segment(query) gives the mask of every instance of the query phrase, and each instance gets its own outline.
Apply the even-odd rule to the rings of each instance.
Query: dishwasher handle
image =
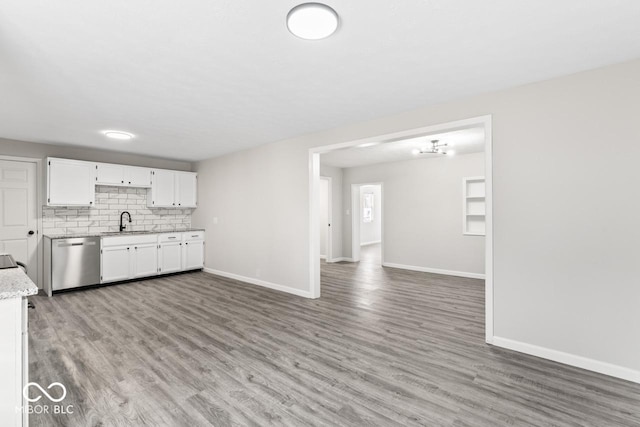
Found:
[[[80,246],[85,246],[83,245],[90,246],[95,246],[96,244],[96,242],[79,242],[73,243],[59,242],[58,244],[57,242],[57,247],[61,247]]]

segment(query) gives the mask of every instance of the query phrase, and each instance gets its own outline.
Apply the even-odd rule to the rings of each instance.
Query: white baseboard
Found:
[[[322,259],[326,260],[326,255],[320,255],[320,259]]]
[[[366,246],[370,245],[379,244],[381,243],[381,240],[376,240],[378,241],[373,241],[361,243],[360,247],[361,246]]]
[[[550,360],[572,366],[619,378],[636,383],[640,383],[640,371],[635,370],[612,364],[560,351],[534,345],[499,337],[493,336],[492,345],[512,350]]]
[[[326,262],[328,262],[332,263],[344,261],[349,262],[354,262],[352,258],[344,257],[336,257]]]
[[[394,263],[389,263],[385,262],[382,263],[383,267],[388,267],[408,270],[438,274],[454,276],[469,278],[481,279],[485,279],[485,274],[447,270],[425,267],[407,265]]]
[[[224,277],[255,285],[291,294],[306,298],[312,298],[310,292],[262,280],[226,272],[205,267],[203,270],[207,273]]]

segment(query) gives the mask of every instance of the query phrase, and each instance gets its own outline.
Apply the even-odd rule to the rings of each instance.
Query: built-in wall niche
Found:
[[[463,178],[463,235],[485,236],[485,232],[486,216],[485,181],[484,175],[483,176],[467,177]]]

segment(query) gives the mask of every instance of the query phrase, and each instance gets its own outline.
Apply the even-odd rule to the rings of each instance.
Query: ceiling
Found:
[[[480,152],[484,152],[484,128],[473,128],[451,132],[417,137],[390,142],[382,142],[372,146],[350,148],[337,150],[321,154],[321,163],[331,166],[344,168],[415,159],[434,158],[443,157],[443,154],[413,154],[411,150],[424,148],[431,149],[430,141],[437,140],[442,144],[447,143],[446,152],[454,152],[456,156]]]
[[[640,2],[636,0],[482,0],[326,0],[342,18],[339,30],[332,37],[319,41],[306,41],[289,34],[284,21],[289,9],[302,1],[160,0],[60,1],[38,0],[3,0],[0,4],[0,137],[36,142],[76,145],[184,160],[198,160],[270,142],[481,93],[554,77],[640,57]],[[99,131],[112,128],[133,133],[138,137],[128,143],[107,141]]]

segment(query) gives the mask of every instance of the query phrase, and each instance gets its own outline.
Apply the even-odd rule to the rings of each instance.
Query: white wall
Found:
[[[636,126],[640,107],[640,60],[435,106],[282,141],[198,163],[200,207],[193,214],[193,224],[207,228],[207,266],[251,278],[258,277],[303,295],[309,288],[309,148],[489,114],[493,116],[494,280],[494,332],[499,337],[616,366],[640,378],[640,340],[636,337],[640,326],[640,285],[640,258],[638,217],[640,198],[634,196],[640,177],[640,127]],[[217,226],[212,223],[213,216],[221,218]]]
[[[380,185],[364,185],[359,187],[360,189],[360,211],[355,213],[360,217],[360,244],[362,245],[376,243],[380,242],[382,238],[382,202],[381,198],[382,194]],[[364,222],[363,214],[364,204],[364,193],[369,193],[373,194],[374,203],[373,210],[373,217],[371,222]],[[344,224],[351,223],[346,217],[344,222]],[[351,242],[351,238],[349,238],[349,243]],[[348,186],[350,194],[350,185],[349,188]]]
[[[326,258],[327,256],[327,248],[329,228],[328,226],[329,220],[329,179],[320,179],[319,193],[319,213],[318,217],[319,221],[318,228],[319,226],[320,244],[320,256]]]
[[[345,201],[350,197],[351,184],[371,182],[384,182],[384,262],[412,267],[417,267],[483,275],[485,270],[484,259],[484,236],[464,236],[462,228],[462,177],[484,175],[484,152],[458,156],[417,159],[344,169],[343,185]],[[351,221],[345,219],[343,234],[343,250],[346,257],[351,257]]]

